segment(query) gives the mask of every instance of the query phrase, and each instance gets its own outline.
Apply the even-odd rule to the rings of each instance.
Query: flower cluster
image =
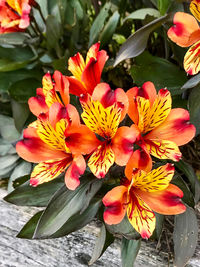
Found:
[[[30,18],[29,15],[31,10],[31,6],[35,5],[37,3],[33,0],[0,0],[0,33],[6,33],[22,31],[29,26],[30,22]]]
[[[65,183],[69,189],[74,190],[79,186],[81,177],[88,166],[91,172],[100,180],[105,177],[112,165],[126,166],[124,177],[121,181],[121,185],[116,186],[103,197],[103,202],[105,206],[104,219],[107,224],[118,224],[124,217],[126,213],[131,224],[144,238],[149,238],[152,234],[155,227],[155,215],[153,211],[163,214],[178,214],[185,211],[185,207],[181,200],[183,193],[177,186],[170,184],[175,169],[171,163],[152,169],[152,160],[151,155],[160,159],[166,159],[177,161],[181,158],[180,146],[190,141],[195,136],[195,128],[189,121],[189,111],[179,108],[171,109],[172,102],[170,92],[166,89],[162,89],[157,93],[153,83],[147,81],[141,88],[133,87],[126,92],[120,88],[112,90],[108,84],[100,82],[103,68],[108,58],[106,51],[99,50],[100,44],[96,43],[88,51],[86,60],[78,53],[69,59],[69,69],[74,76],[69,77],[62,75],[59,71],[55,71],[52,77],[48,72],[43,78],[42,87],[37,89],[37,95],[29,99],[28,103],[31,111],[38,119],[31,124],[24,131],[23,139],[17,143],[16,148],[19,155],[26,160],[38,164],[34,167],[30,181],[32,187],[54,179],[65,171]],[[70,94],[75,95],[81,107],[81,114],[70,102]],[[132,125],[126,126],[126,120],[129,115]]]
[[[168,30],[168,37],[174,42],[178,45],[182,47],[187,47],[191,46],[185,55],[184,60],[184,68],[187,73],[191,75],[197,74],[200,70],[200,56],[199,58],[200,50],[200,28],[198,22],[199,20],[200,22],[200,1],[198,0],[192,0],[190,4],[190,10],[194,17],[192,15],[182,12],[177,12],[174,17],[173,21],[174,25]]]

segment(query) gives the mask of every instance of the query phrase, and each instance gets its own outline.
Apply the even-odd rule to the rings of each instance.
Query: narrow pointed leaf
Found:
[[[183,85],[181,89],[184,90],[188,89],[193,88],[199,84],[200,82],[200,74],[197,75],[191,78]]]
[[[58,190],[53,197],[49,203],[41,218],[35,231],[34,238],[47,238],[51,236],[57,232],[71,217],[81,211],[85,206],[88,201],[86,200],[91,200],[94,194],[88,194],[89,190],[93,183],[102,183],[102,181],[97,179],[92,175],[82,176],[82,181],[80,185],[76,190],[72,191],[67,189],[65,185]]]
[[[63,183],[63,179],[59,178],[56,179],[50,182],[42,184],[36,187],[34,187],[30,186],[29,181],[25,182],[25,183],[18,187],[4,198],[5,201],[21,206],[33,206],[42,207],[46,206],[49,201],[49,200],[58,189],[62,187]]]
[[[178,215],[175,216],[175,221],[173,237],[174,243],[174,251],[175,253],[174,266],[178,267],[182,267],[185,266],[188,261],[193,255],[194,254],[197,243],[198,237],[198,226],[197,219],[195,213],[193,209],[188,207],[185,213]]]
[[[122,267],[133,267],[134,265],[135,260],[139,251],[141,244],[141,239],[137,240],[128,240],[124,238],[122,239],[121,252]]]
[[[94,249],[92,257],[89,262],[89,265],[91,265],[97,260],[101,257],[107,248],[114,242],[114,238],[112,234],[109,233],[106,229],[105,225],[103,224],[101,228],[100,233],[96,240]]]
[[[164,16],[159,18],[155,20],[141,28],[128,38],[126,42],[122,45],[119,51],[115,60],[114,65],[115,66],[121,62],[121,61],[138,56],[140,54],[145,50],[150,33],[155,30],[155,29],[171,19],[171,15],[166,15]]]

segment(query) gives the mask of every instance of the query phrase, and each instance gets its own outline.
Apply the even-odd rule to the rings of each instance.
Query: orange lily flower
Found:
[[[31,97],[28,102],[30,110],[35,116],[39,116],[40,113],[46,113],[49,109],[52,104],[57,102],[66,106],[68,105],[70,101],[69,92],[69,83],[67,77],[63,75],[58,71],[55,71],[53,76],[54,82],[52,79],[50,73],[46,73],[43,78],[42,80],[43,88],[38,88],[37,91],[37,96],[35,97]],[[59,92],[61,99],[60,98],[57,92]],[[71,108],[75,108],[72,105]]]
[[[200,50],[200,28],[198,23],[197,20],[200,21],[200,1],[198,0],[192,0],[190,4],[190,10],[194,17],[192,15],[182,12],[177,12],[174,17],[173,21],[174,25],[168,31],[168,37],[174,42],[178,45],[182,47],[187,47],[191,46],[185,55],[184,60],[184,68],[187,73],[191,75],[197,74],[200,70],[200,56],[199,58]]]
[[[137,144],[152,155],[160,159],[170,159],[174,161],[179,161],[182,155],[178,147],[187,143],[195,136],[195,127],[189,121],[189,113],[187,110],[180,108],[171,109],[171,105],[172,101],[170,93],[167,89],[162,89],[157,93],[153,83],[147,81],[141,88],[135,87],[128,90],[127,94],[129,101],[129,107],[128,114],[129,116],[135,124],[131,126],[134,135],[137,135],[136,145]],[[129,160],[134,162],[134,153],[132,159]]]
[[[74,126],[83,128],[87,135],[93,135],[94,140],[96,137],[85,125],[81,125],[79,115],[75,108],[71,108],[69,103],[65,108],[59,103],[53,103],[50,107],[48,113],[44,114],[40,114],[37,120],[31,124],[30,124],[28,128],[24,130],[24,139],[18,142],[16,146],[16,149],[20,157],[28,161],[35,163],[39,163],[34,169],[31,175],[30,183],[34,186],[47,182],[57,177],[67,169],[65,176],[65,181],[66,185],[69,189],[74,190],[80,184],[79,177],[84,173],[86,166],[85,160],[83,156],[84,152],[80,153],[72,153],[65,143],[65,137],[64,132]],[[89,151],[89,146],[85,153]]]
[[[100,83],[102,71],[106,61],[107,61],[108,57],[106,51],[102,50],[99,51],[100,45],[100,43],[95,43],[97,44],[92,45],[88,52],[85,61],[84,59],[80,53],[78,53],[74,56],[69,58],[68,65],[69,65],[68,69],[72,72],[73,76],[72,77],[68,77],[68,79],[70,83],[70,93],[79,96],[83,94],[89,93],[88,94],[92,95],[93,92],[96,85]]]
[[[169,184],[174,174],[174,168],[172,164],[167,164],[158,168],[148,172],[142,170],[136,169],[129,174],[126,181],[123,185],[117,186],[107,193],[102,200],[106,208],[104,215],[104,221],[108,224],[117,224],[122,221],[126,213],[129,221],[136,231],[140,233],[141,237],[146,239],[150,237],[155,229],[156,221],[154,211],[161,214],[167,215],[171,215],[183,213],[186,209],[185,205],[181,203],[181,199],[183,196],[183,192],[176,186],[172,184]]]
[[[118,128],[120,122],[126,114],[128,107],[128,99],[123,89],[118,88],[114,91],[112,91],[107,83],[101,83],[96,86],[92,95],[81,95],[80,100],[83,110],[81,117],[88,128],[97,135],[99,140],[94,145],[94,149],[88,161],[88,165],[93,174],[98,178],[103,178],[114,163],[115,162],[124,167],[129,159],[130,155],[131,154],[126,152],[133,149],[128,145],[135,142],[136,137],[130,132],[130,128],[125,126]],[[81,129],[79,136],[75,135],[73,130],[70,130],[65,133],[66,137],[66,144],[74,154],[82,145],[91,144],[89,137],[87,138],[86,134]],[[117,141],[119,137],[122,141],[123,145],[119,145]],[[77,133],[78,129],[75,128],[75,132]]]
[[[17,31],[21,31],[28,27],[30,23],[30,19],[29,14],[30,14],[31,6],[35,4],[35,1],[31,0],[1,0],[0,3],[0,32],[3,33],[13,32]]]

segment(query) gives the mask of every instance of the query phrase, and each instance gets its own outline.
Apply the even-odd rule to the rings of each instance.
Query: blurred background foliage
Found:
[[[38,6],[32,8],[30,25],[25,32],[6,33],[0,35],[0,161],[0,178],[10,178],[8,185],[9,192],[14,190],[13,181],[22,176],[29,174],[32,168],[31,164],[24,161],[18,157],[13,145],[20,137],[23,129],[34,119],[28,108],[27,100],[36,94],[36,88],[41,87],[42,76],[48,71],[58,70],[67,75],[71,75],[67,68],[69,58],[79,51],[85,56],[88,48],[97,41],[101,41],[101,49],[108,51],[109,59],[104,69],[102,79],[109,83],[113,89],[120,87],[126,90],[136,85],[140,86],[147,81],[152,81],[158,90],[165,87],[171,92],[173,99],[173,107],[182,107],[189,110],[192,123],[197,127],[196,138],[182,149],[184,161],[176,164],[177,170],[177,175],[174,179],[174,183],[178,185],[184,192],[187,204],[192,207],[198,202],[200,191],[199,181],[197,176],[200,172],[200,122],[200,74],[193,77],[187,76],[183,68],[183,59],[186,49],[179,47],[168,39],[167,31],[172,24],[173,14],[177,11],[189,12],[188,1],[174,0],[113,0],[109,1],[103,0],[37,0]],[[177,266],[182,266],[186,259],[194,250],[182,247],[187,256],[181,258],[176,256]],[[133,244],[123,240],[123,250],[122,257],[129,257],[125,254],[131,246],[140,246],[139,241]],[[175,217],[186,216],[187,227],[188,232],[180,234],[189,234],[189,227],[188,218],[194,215],[193,209],[188,209],[188,215],[179,215]],[[182,229],[177,228],[173,237],[176,244],[181,242],[176,233],[184,230],[185,224]],[[159,239],[162,231],[156,233],[154,238]],[[107,238],[107,230],[102,229],[105,239]],[[178,248],[176,247],[175,255],[179,255]],[[21,191],[23,198],[25,191],[22,187]],[[163,225],[163,219],[157,220]],[[51,188],[50,183],[45,192]],[[129,262],[135,259],[133,255]],[[20,197],[19,191],[15,196]],[[113,242],[108,235],[109,242]],[[13,203],[18,204],[15,199]],[[193,242],[197,242],[194,237]]]

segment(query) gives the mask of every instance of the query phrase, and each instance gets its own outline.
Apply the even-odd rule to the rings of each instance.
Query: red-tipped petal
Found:
[[[48,107],[45,101],[45,97],[43,93],[43,89],[42,88],[38,88],[37,91],[37,95],[34,97],[29,98],[28,103],[30,111],[36,116],[39,116],[40,113],[46,113],[48,111]]]
[[[131,182],[133,175],[135,169],[140,169],[145,171],[148,172],[152,169],[152,161],[150,155],[145,151],[141,149],[137,149],[139,150],[134,151],[131,156],[126,166],[125,170],[125,174],[126,176]]]
[[[138,111],[136,101],[136,97],[138,94],[139,89],[138,87],[134,87],[130,89],[129,89],[126,94],[127,94],[129,102],[128,114],[132,121],[136,124],[138,123],[139,115],[138,116]]]
[[[57,159],[61,159],[66,157],[66,153],[62,151],[56,150],[52,148],[48,145],[43,142],[38,136],[35,128],[30,127],[24,130],[24,139],[20,141],[16,144],[16,150],[20,157],[30,162],[38,163],[39,162],[43,162],[49,160]]]
[[[126,213],[127,191],[127,187],[123,186],[117,186],[107,193],[102,200],[104,205],[105,205],[106,209],[104,212],[104,220],[107,224],[111,225],[112,224],[117,224],[121,222],[124,217]]]
[[[125,166],[133,152],[133,150],[134,144],[139,133],[137,129],[138,128],[132,127],[123,126],[118,129],[113,139],[112,140],[112,150],[114,151],[115,157],[115,161],[118,165],[123,166]]]
[[[70,100],[69,93],[69,82],[66,76],[62,75],[61,72],[57,71],[55,71],[53,77],[55,81],[55,90],[60,92],[62,100],[65,105],[65,106],[69,104]]]
[[[198,23],[195,18],[191,15],[183,12],[177,12],[174,17],[173,24],[174,22],[174,26],[173,26],[168,30],[168,34],[167,32],[169,38],[178,45],[183,47],[187,47],[195,43],[195,42],[199,40],[199,27]]]
[[[45,162],[40,163],[37,165],[35,167],[32,173],[31,174],[30,183],[32,186],[36,186],[43,183],[48,182],[54,179],[64,172],[67,167],[71,162],[72,161],[72,157],[71,154],[66,154],[66,158],[61,160],[53,160]]]
[[[65,183],[68,189],[69,188],[70,190],[74,190],[79,186],[80,182],[79,180],[80,176],[84,174],[86,167],[86,163],[84,157],[81,155],[74,157],[72,163],[68,169],[65,175]]]
[[[145,192],[141,190],[137,189],[134,189],[135,193],[141,197],[145,203],[147,203],[152,210],[158,213],[166,215],[173,215],[183,213],[186,209],[185,205],[181,202],[181,198],[183,197],[183,193],[177,186],[170,184],[165,190],[154,192]]]
[[[88,129],[85,125],[81,125],[77,126],[72,126],[65,130],[65,142],[67,147],[69,147],[69,148],[73,154],[89,154],[93,151],[100,145],[100,141],[96,138],[95,134]]]
[[[69,90],[70,94],[77,95],[75,96],[80,96],[81,94],[85,94],[86,92],[86,90],[83,84],[83,83],[80,82],[80,81],[73,77],[68,77],[69,85]]]
[[[172,109],[170,113],[164,122],[160,125],[154,129],[148,134],[145,137],[145,139],[152,139],[157,140],[155,139],[163,140],[167,140],[172,141],[178,145],[178,146],[183,145],[189,142],[195,135],[195,129],[194,125],[191,124],[189,120],[190,120],[189,112],[187,110],[180,108],[175,108],[177,109]]]

